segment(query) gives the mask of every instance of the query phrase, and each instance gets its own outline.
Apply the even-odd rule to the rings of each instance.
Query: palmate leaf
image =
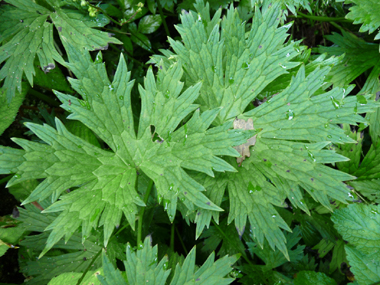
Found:
[[[171,269],[168,268],[168,257],[166,256],[158,262],[157,255],[158,250],[157,246],[152,247],[150,237],[147,237],[144,242],[136,251],[132,250],[129,244],[127,246],[126,260],[123,262],[126,269],[127,281],[122,277],[121,272],[113,267],[105,253],[103,253],[103,262],[104,276],[97,276],[102,285],[107,285],[116,284],[125,285],[154,284],[152,285],[166,284],[170,271],[174,270],[174,276],[170,283],[172,285],[182,285],[199,284],[215,285],[220,284],[230,284],[235,279],[229,278],[223,278],[232,270],[232,266],[237,260],[239,256],[225,256],[214,262],[215,255],[213,252],[201,267],[197,268],[195,264],[196,252],[195,246],[188,254],[182,265],[177,264],[175,268]]]
[[[372,33],[376,31],[380,26],[380,20],[379,16],[380,10],[380,3],[376,1],[372,0],[337,0],[337,2],[343,2],[343,1],[347,4],[356,4],[349,8],[350,12],[345,17],[354,21],[353,24],[362,24],[362,25],[359,31],[364,32]],[[378,32],[375,37],[375,40],[380,39],[380,33]]]
[[[159,70],[157,83],[150,68],[143,86],[139,86],[142,102],[141,116],[137,136],[135,132],[130,100],[130,92],[133,84],[122,55],[113,82],[109,81],[104,64],[101,63],[101,54],[97,55],[97,60],[93,63],[88,52],[68,47],[69,62],[67,65],[78,79],[70,79],[71,86],[81,94],[84,100],[57,92],[63,107],[72,113],[69,118],[79,120],[95,132],[110,147],[111,151],[101,149],[68,132],[62,123],[56,118],[56,129],[46,125],[26,124],[45,144],[37,143],[21,139],[14,139],[24,150],[0,147],[0,173],[17,172],[9,182],[9,186],[31,178],[45,179],[22,204],[26,204],[36,200],[40,201],[52,195],[52,202],[56,201],[64,190],[73,187],[80,187],[66,195],[61,196],[61,200],[44,210],[45,213],[62,212],[45,230],[52,230],[42,255],[65,235],[66,242],[79,226],[82,226],[83,240],[90,235],[92,228],[104,225],[104,243],[106,247],[110,236],[124,214],[133,229],[135,225],[135,216],[138,211],[138,206],[145,206],[135,189],[135,184],[138,171],[142,171],[154,181],[160,202],[164,204],[170,220],[173,221],[178,202],[191,212],[201,208],[217,211],[222,210],[201,193],[205,189],[185,172],[184,168],[198,171],[214,176],[213,171],[235,171],[235,169],[216,155],[239,156],[238,152],[231,147],[245,143],[256,131],[228,130],[233,127],[231,122],[209,129],[210,125],[221,110],[217,108],[200,113],[198,109],[186,124],[176,130],[181,120],[198,108],[193,102],[199,94],[200,83],[182,92],[183,84],[179,80],[182,75],[181,66],[177,64],[168,69]],[[160,138],[153,142],[151,124]]]
[[[348,261],[350,262],[351,270],[359,284],[371,284],[380,281],[380,227],[380,207],[375,205],[353,204],[355,205],[350,205],[346,208],[335,211],[332,216],[332,219],[338,232],[342,235],[344,240],[349,241],[345,246]]]
[[[68,42],[89,50],[108,49],[108,43],[121,43],[120,41],[106,33],[93,29],[95,27],[101,27],[109,22],[104,16],[100,15],[95,18],[91,18],[74,9],[64,9],[60,7],[68,3],[65,1],[43,1],[46,5],[42,6],[32,1],[24,0],[9,0],[5,2],[13,5],[2,5],[0,12],[0,16],[2,19],[0,26],[0,43],[2,43],[0,57],[0,63],[6,61],[0,71],[0,81],[5,78],[4,87],[6,90],[6,97],[9,103],[15,95],[16,91],[21,92],[22,88],[21,84],[21,80],[24,73],[30,83],[33,87],[33,78],[35,74],[34,65],[35,56],[38,56],[40,64],[44,72],[48,72],[55,67],[55,61],[64,64],[64,61],[54,45],[53,32],[53,25],[57,30],[64,47]]]
[[[58,217],[58,213],[42,214],[40,209],[33,204],[25,205],[25,209],[19,207],[20,215],[19,219],[28,231],[39,232],[39,234],[28,236],[20,243],[28,250],[23,255],[20,265],[20,271],[26,276],[34,276],[28,283],[33,284],[45,284],[54,277],[65,272],[84,272],[95,256],[101,249],[101,245],[96,236],[91,237],[83,243],[79,233],[75,233],[67,244],[62,240],[53,246],[53,250],[56,250],[59,254],[44,256],[38,259],[36,258],[44,248],[49,235],[48,232],[44,232],[45,228]],[[45,199],[37,205],[41,208],[47,208],[51,203]],[[101,266],[101,259],[96,259],[91,269],[95,269]],[[113,245],[109,247],[109,253],[113,252]]]
[[[169,39],[174,52],[170,51],[163,51],[164,56],[153,56],[151,62],[162,68],[166,68],[177,61],[183,63],[185,84],[190,85],[202,79],[203,83],[198,101],[203,109],[223,107],[215,123],[223,124],[236,118],[247,120],[252,119],[254,128],[261,131],[257,136],[255,145],[251,148],[251,157],[242,162],[241,167],[230,158],[230,164],[240,170],[235,173],[218,174],[216,186],[209,184],[206,195],[216,204],[220,206],[227,186],[230,202],[229,223],[234,221],[240,236],[245,231],[247,217],[255,240],[262,247],[266,238],[271,248],[277,247],[288,257],[285,237],[280,228],[290,230],[273,206],[284,207],[284,201],[287,197],[294,206],[308,212],[301,190],[302,187],[317,201],[331,211],[330,199],[335,199],[344,203],[352,197],[343,181],[352,180],[353,176],[332,169],[322,164],[340,162],[348,159],[325,148],[332,142],[338,144],[356,142],[348,136],[336,124],[345,123],[356,125],[356,122],[368,122],[359,113],[372,112],[379,106],[367,95],[359,97],[347,96],[354,87],[335,88],[325,92],[325,79],[336,60],[324,61],[324,55],[305,68],[302,64],[291,80],[284,75],[302,63],[290,61],[302,52],[293,41],[284,44],[291,24],[278,28],[281,14],[278,4],[264,5],[261,10],[256,10],[251,30],[246,33],[245,25],[239,18],[237,11],[231,7],[222,21],[218,10],[210,22],[209,7],[199,0],[195,6],[196,11],[183,12],[181,16],[182,24],[176,27],[182,37],[183,43]],[[198,237],[205,226],[209,226],[212,216],[217,221],[218,212],[200,209],[195,217]],[[280,92],[256,108],[248,105],[271,84],[281,85]],[[282,78],[289,85],[283,86],[276,81]],[[253,110],[244,113],[248,107]]]

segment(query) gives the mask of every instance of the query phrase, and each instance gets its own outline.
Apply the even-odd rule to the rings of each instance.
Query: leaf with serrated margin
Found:
[[[103,15],[99,15],[94,19],[76,10],[64,9],[60,7],[57,3],[51,2],[44,7],[32,1],[14,0],[7,0],[6,2],[13,5],[1,5],[0,15],[3,19],[0,24],[0,42],[2,42],[0,57],[0,63],[6,61],[0,71],[0,81],[5,78],[4,87],[6,90],[6,97],[9,103],[15,95],[16,91],[21,92],[22,88],[21,83],[24,72],[31,86],[33,86],[33,77],[35,76],[34,63],[35,58],[37,55],[44,73],[55,68],[55,61],[63,65],[66,64],[54,45],[53,32],[53,26],[55,26],[62,42],[65,48],[68,42],[89,50],[107,49],[109,43],[116,43],[120,44],[121,42],[115,38],[110,37],[107,33],[93,29],[93,27],[102,27],[109,22]]]
[[[380,19],[378,15],[380,14],[380,3],[376,1],[370,0],[337,0],[337,2],[342,2],[344,1],[351,4],[351,3],[355,4],[350,7],[350,11],[346,16],[346,18],[354,21],[353,24],[362,24],[359,31],[362,32],[368,32],[370,34],[376,31],[380,26]],[[380,33],[378,32],[375,37],[375,40],[380,38]]]
[[[380,206],[376,205],[353,204],[346,208],[335,211],[332,216],[335,227],[338,231],[348,243],[345,247],[347,258],[351,266],[351,271],[355,274],[355,278],[359,284],[371,284],[380,281]]]
[[[78,78],[69,80],[73,88],[82,96],[83,100],[56,91],[57,95],[63,103],[62,107],[72,113],[69,118],[79,120],[97,134],[112,150],[105,151],[68,132],[62,123],[57,119],[55,129],[47,125],[25,124],[46,144],[42,144],[20,139],[13,139],[25,150],[15,150],[4,147],[0,148],[0,173],[18,172],[9,182],[9,186],[28,179],[45,179],[22,204],[47,198],[52,194],[52,201],[59,199],[43,212],[62,212],[45,230],[52,230],[43,254],[65,235],[66,242],[77,228],[82,226],[83,239],[89,236],[92,229],[104,225],[104,244],[106,245],[113,231],[120,223],[123,214],[133,229],[139,206],[145,206],[135,189],[135,184],[138,171],[142,171],[155,182],[160,203],[164,204],[170,220],[174,221],[178,200],[190,211],[194,211],[195,207],[217,211],[222,210],[201,193],[205,188],[189,176],[184,169],[196,170],[214,177],[214,171],[236,171],[232,166],[217,156],[224,155],[238,157],[238,152],[232,147],[245,143],[247,139],[255,135],[257,131],[232,130],[232,121],[213,128],[209,128],[221,109],[217,108],[200,113],[193,101],[197,98],[201,83],[183,90],[183,83],[179,82],[183,71],[178,63],[170,68],[159,70],[157,82],[150,68],[143,86],[139,86],[142,102],[139,130],[136,136],[129,94],[133,85],[122,55],[113,82],[109,81],[104,64],[101,63],[101,53],[93,63],[88,52],[68,46],[69,61],[68,66]],[[60,197],[61,193],[72,186],[80,188]],[[185,124],[179,127],[180,122],[192,112],[193,116]],[[152,127],[160,139],[153,142]]]

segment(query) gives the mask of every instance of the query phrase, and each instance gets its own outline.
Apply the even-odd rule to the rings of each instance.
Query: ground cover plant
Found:
[[[379,149],[380,122],[378,101],[380,64],[378,37],[380,4],[369,1],[266,1],[148,1],[5,0],[0,5],[0,56],[1,103],[0,108],[0,179],[3,202],[0,233],[0,281],[9,284],[203,284],[380,284],[380,198]]]

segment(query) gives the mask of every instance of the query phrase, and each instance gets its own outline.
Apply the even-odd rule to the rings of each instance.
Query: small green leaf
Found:
[[[301,271],[297,273],[297,277],[294,280],[294,285],[312,285],[316,284],[321,285],[335,285],[337,284],[335,280],[329,277],[323,273],[322,272],[306,271]]]
[[[26,95],[29,88],[28,88],[27,84],[22,84],[23,88],[21,93],[16,92],[15,97],[11,102],[10,104],[8,101],[6,95],[6,89],[4,88],[0,88],[0,135],[12,124],[15,119],[19,109]]]
[[[148,16],[144,16],[140,21],[138,27],[138,32],[145,34],[150,34],[154,32],[159,28],[162,23],[162,19],[160,15],[146,15]]]
[[[359,284],[371,284],[380,281],[380,206],[359,204],[353,204],[346,208],[335,211],[332,216],[332,219],[338,231],[348,243],[345,247],[347,258],[351,266],[351,271],[355,274],[355,278]]]

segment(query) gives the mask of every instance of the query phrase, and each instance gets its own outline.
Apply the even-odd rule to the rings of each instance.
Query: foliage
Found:
[[[0,16],[6,20],[0,23],[1,64],[0,123],[0,181],[20,203],[10,216],[0,217],[0,257],[18,250],[20,271],[30,284],[230,284],[236,280],[243,284],[344,284],[354,280],[359,285],[379,282],[379,158],[380,115],[378,98],[380,66],[377,29],[380,19],[369,1],[300,1],[165,1],[145,1],[7,0],[0,8]],[[325,37],[311,50],[297,33],[304,24],[313,29],[320,27]]]

